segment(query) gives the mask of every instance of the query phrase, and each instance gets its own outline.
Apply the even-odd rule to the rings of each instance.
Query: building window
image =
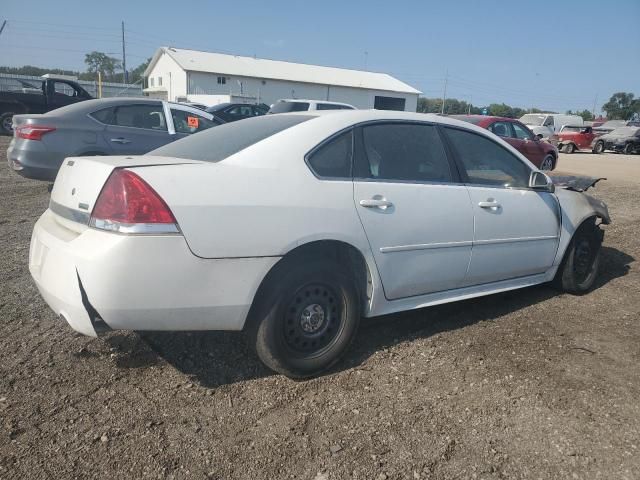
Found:
[[[225,85],[226,83],[226,77],[217,76],[217,83],[221,85]]]
[[[162,86],[162,78],[160,75],[158,78],[158,86]]]
[[[149,86],[152,87],[154,86],[154,79],[155,78],[151,77],[149,79]]]

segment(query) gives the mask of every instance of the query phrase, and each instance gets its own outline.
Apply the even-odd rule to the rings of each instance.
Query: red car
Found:
[[[564,126],[558,134],[558,140],[557,144],[558,150],[563,151],[570,154],[580,150],[594,151],[594,153],[601,153],[600,151],[596,152],[596,148],[592,146],[594,139],[603,134],[594,132],[592,126]],[[601,146],[596,147],[601,151]]]
[[[541,170],[552,170],[556,168],[558,157],[558,150],[554,145],[542,141],[535,135],[523,124],[517,120],[509,118],[491,116],[475,115],[452,115],[451,117],[471,123],[486,129],[499,136],[525,156],[528,160]]]

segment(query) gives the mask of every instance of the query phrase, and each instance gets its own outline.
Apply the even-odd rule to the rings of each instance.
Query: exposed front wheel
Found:
[[[328,369],[339,360],[354,338],[360,321],[360,304],[357,289],[350,275],[340,264],[330,261],[311,260],[289,265],[271,280],[257,306],[252,327],[252,335],[257,354],[263,363],[273,370],[292,378],[304,378],[316,375]]]
[[[9,135],[13,135],[13,124],[12,120],[15,113],[11,112],[7,112],[0,115],[0,134]]]
[[[563,260],[553,281],[554,285],[558,288],[569,293],[580,294],[588,292],[593,286],[598,273],[601,247],[604,233],[596,223],[594,218],[583,223],[576,232],[568,247]]]
[[[592,151],[593,153],[600,154],[604,152],[604,142],[600,141],[597,141]]]
[[[566,145],[565,150],[564,148],[565,153],[570,154],[574,153],[575,149],[575,145],[571,143],[570,143]]]
[[[633,145],[630,143],[625,144],[624,153],[629,155],[633,153],[634,151]]]
[[[549,155],[545,156],[541,164],[540,169],[541,170],[545,170],[549,171],[553,169],[554,165],[554,159],[553,155],[549,154]]]

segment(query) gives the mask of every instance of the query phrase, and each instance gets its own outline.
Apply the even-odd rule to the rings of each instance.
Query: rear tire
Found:
[[[575,233],[568,247],[562,262],[553,281],[553,285],[560,290],[577,295],[587,293],[593,286],[599,270],[601,246],[604,233],[596,223],[595,217],[584,222]]]
[[[575,145],[571,143],[567,144],[564,150],[566,154],[573,154],[575,150]]]
[[[12,119],[15,114],[14,112],[7,112],[0,115],[0,134],[7,135],[13,135]]]
[[[597,141],[592,151],[595,154],[600,154],[604,152],[604,142],[600,141]]]
[[[624,153],[630,155],[633,153],[634,153],[634,148],[632,144],[630,143],[625,144]]]
[[[299,379],[311,377],[328,369],[340,359],[355,337],[360,319],[360,302],[357,288],[348,271],[335,261],[301,259],[294,264],[284,266],[266,287],[266,291],[258,298],[254,318],[250,319],[250,332],[258,357],[269,368],[290,378]]]

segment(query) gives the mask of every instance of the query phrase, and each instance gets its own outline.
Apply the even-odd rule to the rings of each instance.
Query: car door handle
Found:
[[[109,140],[112,142],[115,143],[123,144],[127,144],[131,143],[131,141],[121,137],[117,138],[113,138]]]
[[[478,203],[478,206],[482,208],[496,208],[500,207],[500,205],[497,201],[493,200],[489,200],[491,201],[482,201]]]
[[[361,206],[368,208],[385,208],[393,206],[393,203],[384,199],[364,199],[359,202]]]

